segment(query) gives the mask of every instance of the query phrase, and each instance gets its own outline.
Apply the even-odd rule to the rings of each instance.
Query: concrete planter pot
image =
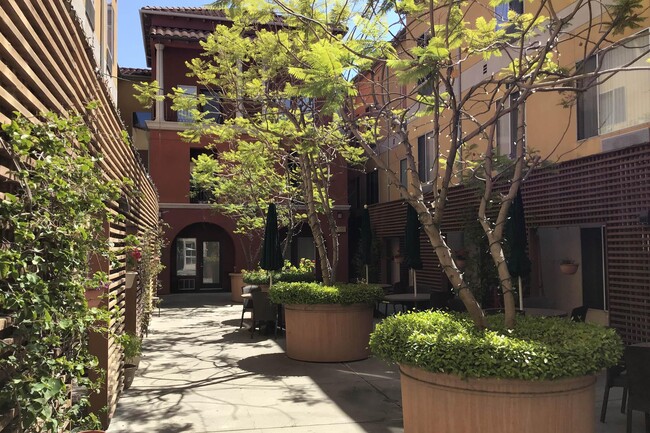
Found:
[[[318,304],[316,305],[285,305],[286,339],[286,352],[288,357],[297,360],[315,362],[342,362],[366,359],[370,355],[368,346],[370,334],[373,328],[373,306],[365,304],[341,305]]]
[[[242,288],[246,285],[243,281],[243,273],[230,273],[229,275],[231,279],[231,299],[233,302],[242,303],[243,301],[242,296],[241,298],[242,292]]]
[[[455,375],[428,372],[418,368],[400,364],[404,433],[522,433],[593,433],[595,429],[594,418],[595,376],[586,376],[548,381],[532,381],[488,378],[478,379],[462,379]]]
[[[130,364],[126,364],[125,363],[123,372],[124,378],[124,385],[123,389],[125,390],[129,389],[132,384],[133,381],[138,367],[136,365]]]
[[[125,285],[126,289],[131,289],[135,287],[137,279],[138,273],[133,271],[128,271],[126,272],[125,281]]]

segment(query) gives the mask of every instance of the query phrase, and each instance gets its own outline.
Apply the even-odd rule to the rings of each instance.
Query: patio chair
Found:
[[[605,421],[610,388],[615,387],[622,387],[623,391],[621,405],[621,413],[625,413],[627,394],[627,380],[624,363],[609,368],[606,371],[603,401],[601,411],[600,421],[604,423]]]
[[[240,325],[240,330],[243,326],[245,311],[253,311],[253,302],[252,298],[247,298],[243,300],[243,305],[241,318]],[[259,286],[253,285],[247,285],[242,288],[242,294],[250,294],[253,292],[261,290]]]
[[[449,300],[453,297],[453,293],[449,291],[432,290],[430,293],[430,308],[436,310],[447,310]]]
[[[574,308],[571,313],[571,320],[577,322],[585,322],[588,310],[588,307],[583,305],[578,307]]]
[[[627,389],[628,393],[627,404],[627,414],[626,433],[632,433],[632,410],[644,412],[645,416],[645,427],[646,433],[650,433],[650,371],[647,369],[650,364],[650,345],[632,345],[625,348],[625,360],[627,371]]]
[[[277,315],[278,311],[277,306],[270,301],[268,292],[256,291],[251,293],[253,302],[253,310],[251,332],[251,337],[252,339],[256,329],[260,330],[262,325],[267,326],[267,331],[269,325],[273,324],[274,330],[274,336],[277,337]]]

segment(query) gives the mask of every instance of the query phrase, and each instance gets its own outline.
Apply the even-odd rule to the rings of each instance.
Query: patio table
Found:
[[[565,317],[568,315],[567,311],[561,310],[559,309],[543,308],[523,307],[526,316],[537,317]]]
[[[424,309],[428,308],[430,299],[430,293],[418,293],[417,295],[413,293],[403,293],[401,294],[392,294],[384,296],[383,301],[387,303],[394,304],[412,305],[417,309]]]

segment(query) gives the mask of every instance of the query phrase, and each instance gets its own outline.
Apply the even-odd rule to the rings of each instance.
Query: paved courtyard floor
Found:
[[[142,361],[131,388],[123,393],[108,432],[113,433],[243,432],[360,433],[403,433],[399,376],[395,367],[373,358],[360,362],[327,364],[307,363],[290,360],[283,353],[284,338],[257,334],[252,338],[246,328],[239,330],[242,305],[230,303],[229,294],[170,295],[163,299],[160,316],[154,315],[149,335],[144,341]],[[596,433],[625,432],[625,416],[620,413],[620,389],[612,388],[606,425],[597,421]],[[643,432],[643,414],[636,412],[633,432]],[[596,393],[597,417],[600,412],[603,379],[601,375]]]

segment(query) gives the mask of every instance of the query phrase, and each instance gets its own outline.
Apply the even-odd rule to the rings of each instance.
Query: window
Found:
[[[114,54],[114,12],[112,2],[112,0],[108,0],[107,5],[107,44],[106,63],[107,71],[110,75],[112,73]]]
[[[516,139],[517,135],[519,110],[521,109],[525,110],[525,104],[523,103],[497,120],[497,144],[498,154],[502,156],[507,156],[514,159],[516,155]],[[504,108],[507,109],[519,99],[519,92],[515,92],[510,95],[509,100]],[[525,130],[524,132],[524,146],[525,144]]]
[[[176,274],[179,276],[192,276],[196,275],[197,251],[197,245],[196,238],[177,238],[176,263]]]
[[[431,95],[433,92],[433,84],[432,79],[433,75],[430,74],[425,77],[418,79],[418,87],[419,85],[418,93],[421,95]],[[431,35],[428,31],[417,38],[417,46],[421,48],[427,47],[431,39]]]
[[[213,151],[209,150],[201,149],[190,149],[190,203],[209,203],[213,201],[214,197],[212,193],[209,189],[205,189],[200,186],[195,184],[192,180],[192,174],[194,170],[195,164],[195,160],[201,155],[207,155],[213,157],[214,155]]]
[[[94,30],[95,28],[95,11],[94,0],[86,0],[85,4],[85,8],[86,16],[89,22],[91,29]]]
[[[417,149],[418,157],[418,168],[419,178],[421,182],[427,182],[431,180],[431,167],[432,165],[431,156],[432,158],[431,151],[426,135],[418,136],[418,145]]]
[[[408,182],[407,175],[407,159],[405,158],[400,160],[400,182],[402,186],[408,187],[407,182]]]
[[[379,192],[378,171],[374,170],[366,175],[366,193],[367,204],[374,204],[379,202]]]
[[[194,120],[190,110],[179,110],[177,113],[177,122],[193,122]],[[177,87],[185,92],[185,97],[190,98],[195,98],[197,94],[197,86],[179,85]]]
[[[497,25],[503,25],[508,23],[508,12],[511,11],[521,14],[523,13],[523,1],[519,0],[514,0],[500,4],[495,7],[495,17],[497,21]]]
[[[599,80],[593,78],[578,81],[578,87],[588,88],[578,95],[577,103],[578,121],[577,139],[583,139],[615,131],[650,121],[650,75],[645,71],[624,71],[610,77],[606,75],[601,76]],[[639,67],[647,66],[645,53],[649,40],[647,28],[625,45],[588,59],[577,66],[585,72],[602,71],[624,66]],[[601,84],[595,84],[598,80]]]
[[[208,102],[200,108],[201,112],[209,113],[206,116],[207,119],[213,119],[215,123],[222,124],[224,123],[224,118],[223,107],[221,103],[221,99],[220,95],[216,92],[210,89],[199,89],[200,94],[205,96]]]

